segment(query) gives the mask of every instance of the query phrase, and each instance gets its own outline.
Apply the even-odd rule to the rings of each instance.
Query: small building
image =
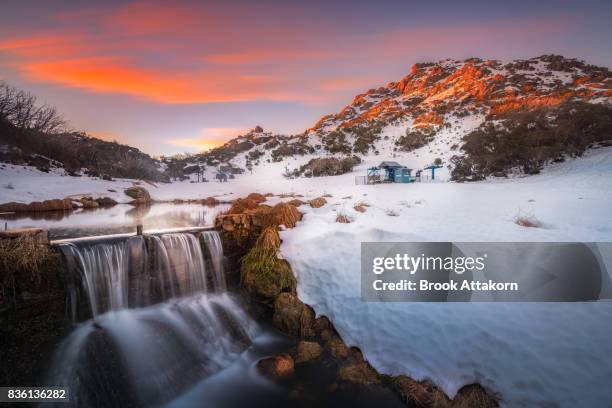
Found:
[[[403,168],[397,169],[394,172],[394,182],[397,183],[409,183],[414,182],[414,180],[411,175],[412,169],[410,169],[406,167],[401,167]]]
[[[400,164],[394,161],[382,161],[377,167],[385,171],[385,174],[384,181],[394,182],[395,180],[395,172],[400,169],[404,167]]]
[[[366,177],[360,176],[356,177],[356,184],[396,183],[409,183],[414,181],[414,180],[411,174],[412,170],[394,161],[383,161],[377,166],[368,168]]]

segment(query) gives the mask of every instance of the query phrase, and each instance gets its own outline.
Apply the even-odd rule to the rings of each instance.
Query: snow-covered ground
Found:
[[[305,217],[296,228],[282,232],[282,253],[290,262],[297,275],[299,296],[320,314],[328,315],[349,344],[359,346],[375,367],[385,373],[405,373],[418,378],[430,378],[452,395],[464,384],[477,381],[499,392],[508,406],[604,406],[610,405],[609,380],[612,376],[612,325],[612,301],[583,304],[458,304],[364,303],[360,297],[360,242],[369,241],[612,241],[612,148],[602,148],[588,153],[582,158],[550,166],[541,175],[463,184],[443,182],[375,185],[355,185],[355,176],[365,175],[366,168],[383,160],[396,160],[413,168],[417,156],[387,157],[385,152],[367,159],[351,173],[335,177],[289,180],[281,176],[287,163],[271,163],[227,183],[179,183],[151,185],[143,184],[157,200],[213,197],[231,199],[253,192],[304,195],[307,199],[329,193],[328,204],[318,209],[302,206]],[[6,166],[0,170],[0,202],[37,200],[75,195],[107,195],[124,202],[130,201],[121,191],[133,183],[129,180],[107,181],[68,177],[57,173],[44,174],[30,168]],[[542,225],[538,228],[523,228],[513,222],[517,214],[535,217]],[[339,211],[354,220],[349,224],[335,223]],[[352,207],[360,201],[369,205],[365,213],[356,212]],[[293,169],[306,159],[297,159],[289,165]]]

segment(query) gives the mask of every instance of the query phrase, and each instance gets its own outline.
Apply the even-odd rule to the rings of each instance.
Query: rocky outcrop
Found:
[[[0,204],[0,212],[34,212],[57,211],[70,211],[78,207],[69,199],[52,199],[39,202],[40,201],[35,201],[28,204],[12,202],[3,204]]]
[[[118,204],[117,201],[109,197],[99,197],[101,198],[97,198],[94,200],[98,205],[99,207],[106,208],[112,207]]]
[[[79,201],[84,209],[94,209],[99,207],[99,206],[98,202],[94,200],[89,197],[82,197]]]

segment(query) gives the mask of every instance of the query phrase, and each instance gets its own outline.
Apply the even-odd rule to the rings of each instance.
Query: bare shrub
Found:
[[[336,222],[341,223],[347,224],[352,222],[352,220],[350,217],[343,213],[339,212],[336,217]]]
[[[358,201],[360,202],[355,203],[354,207],[353,207],[355,211],[362,213],[365,213],[367,209],[368,206],[370,205],[363,201]]]
[[[513,219],[514,223],[520,226],[530,228],[537,228],[541,226],[541,224],[538,219],[534,216],[529,214],[523,214],[519,213]]]

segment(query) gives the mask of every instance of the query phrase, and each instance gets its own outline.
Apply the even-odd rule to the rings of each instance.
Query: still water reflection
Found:
[[[33,213],[0,214],[1,228],[14,228],[37,227],[47,228],[51,239],[59,239],[90,235],[101,235],[118,233],[133,232],[137,224],[142,224],[145,231],[158,229],[188,227],[198,227],[212,225],[217,214],[228,209],[230,205],[224,204],[211,207],[198,204],[183,204],[161,203],[149,206],[135,207],[125,204],[120,204],[110,208],[88,209],[82,209],[69,212],[57,211]]]

